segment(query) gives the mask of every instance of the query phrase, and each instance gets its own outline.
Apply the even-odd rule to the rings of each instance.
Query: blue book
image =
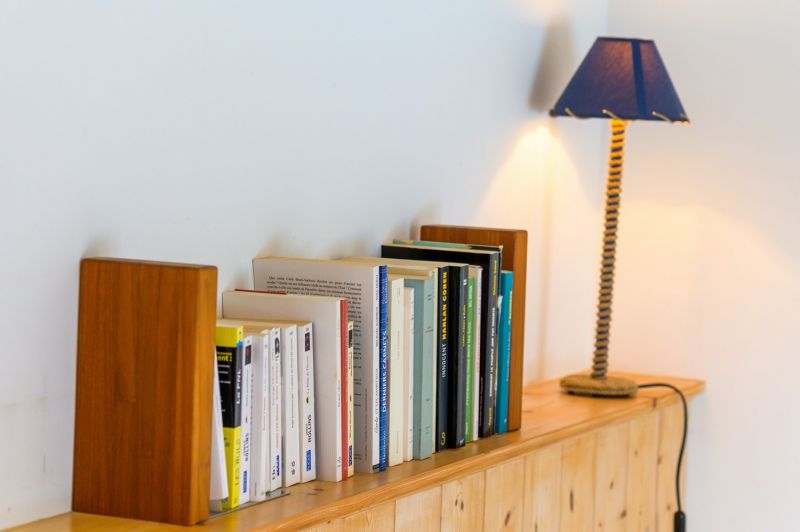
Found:
[[[387,415],[388,401],[387,397],[388,387],[387,375],[388,361],[387,337],[388,299],[388,267],[384,265],[379,267],[379,295],[380,313],[379,317],[380,357],[380,384],[379,449],[380,460],[379,463],[379,470],[384,471],[387,467]]]
[[[501,433],[507,432],[508,418],[510,363],[511,325],[511,307],[513,292],[513,272],[502,270],[500,278],[500,295],[498,332],[499,341],[498,346],[497,400],[495,433]]]

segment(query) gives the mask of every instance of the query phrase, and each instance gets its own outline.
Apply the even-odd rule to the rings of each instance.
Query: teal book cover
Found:
[[[435,328],[433,279],[406,279],[405,286],[414,289],[414,342],[413,355],[414,383],[413,387],[414,397],[413,429],[413,449],[412,458],[417,459],[424,459],[430,457],[433,451],[433,382],[434,376],[430,369],[433,365]]]
[[[498,373],[496,422],[495,433],[501,433],[507,432],[508,418],[510,363],[511,325],[511,306],[513,294],[513,272],[502,270],[500,280],[500,293],[501,297],[498,333],[499,342],[498,347]]]

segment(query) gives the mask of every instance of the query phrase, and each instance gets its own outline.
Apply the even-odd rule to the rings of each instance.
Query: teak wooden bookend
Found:
[[[92,258],[81,261],[78,333],[74,463],[72,507],[74,511],[188,525],[208,518],[213,374],[215,339],[217,272],[216,267],[101,258]]]
[[[524,347],[525,308],[527,253],[527,230],[501,229],[447,225],[422,225],[420,240],[503,246],[502,269],[514,272],[514,295],[512,305],[512,318],[509,397],[508,430],[517,430],[521,427]]]

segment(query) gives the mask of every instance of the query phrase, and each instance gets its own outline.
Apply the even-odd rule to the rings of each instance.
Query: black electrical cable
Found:
[[[680,486],[681,471],[688,429],[688,408],[686,399],[681,390],[672,384],[664,383],[648,383],[637,386],[641,389],[648,388],[665,387],[670,389],[677,393],[681,400],[683,408],[683,431],[677,465],[675,486],[677,503],[677,510],[674,516],[674,532],[686,532],[686,517],[682,508]]]

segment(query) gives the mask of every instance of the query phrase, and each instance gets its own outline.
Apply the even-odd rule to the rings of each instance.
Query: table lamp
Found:
[[[551,116],[568,116],[576,118],[610,118],[611,137],[605,208],[605,220],[593,363],[591,375],[570,375],[560,380],[563,391],[581,395],[621,397],[636,395],[637,385],[631,380],[607,375],[617,233],[619,216],[622,168],[626,127],[631,120],[657,120],[673,123],[688,123],[688,119],[653,40],[598,37],[551,112]]]

